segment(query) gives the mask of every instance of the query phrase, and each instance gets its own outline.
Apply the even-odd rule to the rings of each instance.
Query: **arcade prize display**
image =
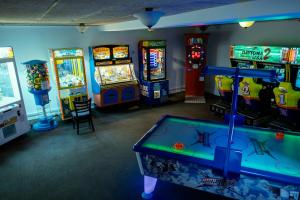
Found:
[[[300,143],[300,132],[280,131],[251,127],[238,126],[236,122],[239,84],[239,79],[245,77],[258,78],[273,81],[276,76],[276,70],[246,69],[223,67],[209,67],[204,72],[209,75],[218,75],[234,77],[233,97],[229,124],[167,115],[163,117],[134,145],[133,150],[135,151],[140,171],[144,178],[144,191],[142,195],[143,199],[151,199],[155,191],[156,184],[160,180],[235,199],[248,200],[261,199],[276,200],[280,199],[299,200],[300,184],[300,155],[297,150]]]
[[[150,40],[146,41],[139,41],[139,76],[141,92],[141,97],[144,103],[151,105],[157,105],[168,101],[169,87],[169,82],[166,78],[166,41],[162,40]]]
[[[95,46],[89,48],[90,58],[90,68],[92,87],[94,98],[94,102],[98,108],[119,104],[128,103],[136,103],[139,99],[139,91],[138,82],[134,70],[134,65],[132,64],[132,60],[129,53],[129,45],[105,45],[103,46]]]
[[[36,131],[46,131],[51,130],[57,127],[57,121],[51,116],[47,116],[46,110],[45,106],[49,103],[49,99],[48,92],[49,92],[51,88],[49,82],[49,80],[48,69],[46,65],[46,61],[38,60],[32,60],[22,63],[26,66],[27,80],[28,91],[32,94],[34,95],[35,104],[42,107],[43,115],[37,122],[33,124],[32,128]]]
[[[72,49],[50,49],[50,56],[51,64],[56,76],[56,82],[58,90],[58,101],[60,105],[60,109],[61,115],[62,120],[66,120],[72,118],[71,114],[74,109],[73,101],[83,101],[88,99],[88,92],[87,87],[86,74],[84,62],[84,58],[83,49],[79,48]]]
[[[20,84],[17,72],[14,56],[13,47],[0,47],[0,145],[1,145],[23,134],[24,134],[30,130],[30,125],[28,121],[25,109],[22,95],[20,89]]]
[[[201,75],[202,71],[206,65],[206,53],[208,34],[185,34],[185,47],[186,51],[185,72],[185,103],[205,103],[204,93],[205,89],[205,82],[204,77],[205,76]]]

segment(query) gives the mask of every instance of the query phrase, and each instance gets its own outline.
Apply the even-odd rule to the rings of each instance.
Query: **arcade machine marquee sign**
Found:
[[[234,45],[230,47],[230,58],[237,59],[248,60],[265,62],[276,63],[287,63],[289,59],[288,60],[288,56],[289,48],[281,47],[258,46],[252,46],[238,45]]]

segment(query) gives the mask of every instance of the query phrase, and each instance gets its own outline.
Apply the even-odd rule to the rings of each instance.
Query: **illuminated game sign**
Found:
[[[97,48],[93,48],[93,53],[95,61],[96,60],[101,60],[110,59],[110,48],[106,47],[99,47]]]
[[[123,58],[127,58],[129,53],[128,51],[128,47],[126,46],[120,46],[118,47],[114,47],[113,50],[113,58],[118,59]]]
[[[149,46],[154,47],[159,47],[166,46],[166,41],[162,40],[156,40],[158,41],[154,40],[150,40],[152,41],[143,41],[142,46],[147,47],[151,47]]]
[[[300,48],[297,48],[296,62],[298,64],[300,64]]]
[[[234,59],[240,59],[245,60],[258,61],[276,63],[286,63],[288,60],[288,48],[277,47],[259,46],[253,46],[237,45],[235,46],[231,46],[230,51],[230,57]]]
[[[153,67],[157,67],[158,66],[157,63],[158,52],[153,49],[150,49],[150,66]]]
[[[63,57],[78,57],[83,56],[83,52],[82,49],[59,49],[61,50],[56,50],[54,51],[54,55],[56,58]]]
[[[203,43],[203,38],[198,37],[196,38],[192,37],[194,38],[190,38],[188,41],[189,46],[190,45],[199,44],[203,44],[204,42]]]
[[[293,50],[292,48],[290,52],[291,56],[290,54],[291,63],[294,64],[298,64],[299,66],[300,62],[300,48],[293,48]]]
[[[13,51],[11,47],[3,47],[1,48],[0,49],[0,59],[9,58],[13,58],[14,54],[13,56]]]

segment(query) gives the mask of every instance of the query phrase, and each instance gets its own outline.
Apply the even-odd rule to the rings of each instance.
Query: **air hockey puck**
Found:
[[[276,140],[283,140],[284,138],[284,133],[282,132],[276,132]]]
[[[183,150],[184,148],[184,144],[179,142],[176,142],[173,146],[174,149],[179,150]]]

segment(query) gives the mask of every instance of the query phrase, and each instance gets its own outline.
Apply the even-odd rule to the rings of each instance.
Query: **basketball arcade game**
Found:
[[[20,85],[16,67],[14,57],[14,53],[12,47],[0,47],[0,145],[1,145],[29,131],[30,130],[30,126],[27,118],[21,91],[20,90]]]
[[[50,49],[50,56],[51,64],[56,76],[56,82],[58,90],[58,100],[60,105],[60,109],[61,115],[62,120],[70,119],[72,117],[71,113],[74,109],[73,101],[76,100],[80,101],[89,99],[88,98],[87,84],[86,77],[83,49],[77,48],[72,49]]]
[[[103,46],[98,46],[90,47],[89,51],[90,55],[91,76],[92,86],[94,97],[94,102],[97,107],[104,107],[124,103],[135,102],[139,100],[139,90],[137,78],[136,78],[131,58],[129,52],[129,45],[105,45]]]
[[[204,93],[205,88],[204,81],[204,76],[200,76],[202,71],[206,65],[206,53],[208,34],[186,34],[185,37],[186,56],[185,67],[185,103],[205,103]]]
[[[271,105],[274,104],[274,98],[273,89],[279,85],[279,83],[285,81],[287,78],[286,69],[288,65],[289,57],[289,48],[284,47],[262,46],[234,45],[230,47],[230,58],[232,67],[236,67],[250,69],[259,69],[270,70],[272,69],[276,71],[276,80],[271,81],[267,79],[262,78],[258,78],[246,77],[241,80],[240,85],[240,89],[239,94],[242,98],[244,103],[244,108],[241,108],[239,112],[240,115],[245,117],[245,124],[250,125],[260,125],[265,124],[272,119],[272,110]]]
[[[168,101],[169,87],[169,82],[166,78],[166,41],[162,40],[152,40],[148,41],[139,41],[139,76],[141,91],[141,97],[144,102],[149,105],[157,105]]]
[[[233,99],[229,125],[202,120],[190,119],[181,117],[169,116],[165,116],[154,125],[134,146],[141,173],[144,177],[144,191],[142,195],[143,199],[151,199],[158,179],[236,199],[289,199],[298,200],[300,188],[300,157],[296,150],[289,148],[300,146],[300,137],[299,133],[293,132],[277,132],[273,130],[265,129],[235,126],[235,118],[237,115],[237,107],[239,80],[242,77],[264,78],[271,81],[276,75],[275,70],[266,70],[213,67],[208,67],[206,74],[229,76],[234,76],[234,80]]]

